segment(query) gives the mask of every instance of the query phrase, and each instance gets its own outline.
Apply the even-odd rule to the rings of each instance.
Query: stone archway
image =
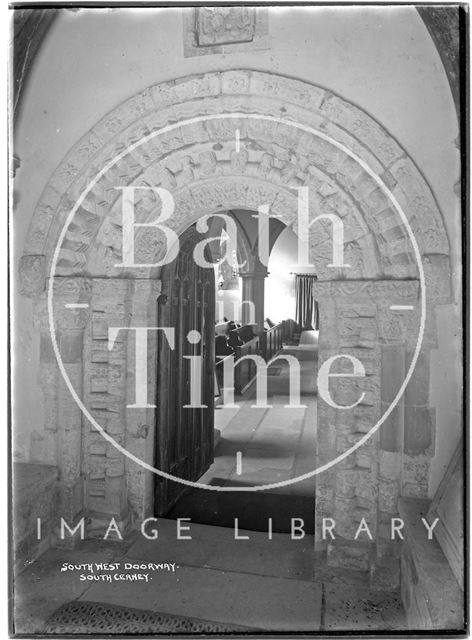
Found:
[[[407,235],[383,190],[351,156],[326,140],[327,136],[356,155],[376,173],[401,205],[417,238],[426,274],[428,321],[421,363],[421,376],[429,376],[429,349],[435,341],[434,308],[450,300],[449,245],[442,218],[430,189],[406,152],[374,119],[354,105],[315,85],[265,72],[236,70],[188,77],[152,86],[124,103],[97,123],[72,149],[51,178],[34,213],[20,267],[23,294],[36,298],[44,345],[49,341],[45,290],[54,249],[67,216],[86,187],[112,158],[121,157],[85,196],[68,229],[60,250],[54,282],[55,304],[61,351],[66,354],[68,371],[94,415],[106,424],[106,432],[144,461],[153,449],[153,410],[143,410],[132,416],[126,414],[132,346],[123,338],[112,353],[106,349],[107,326],[154,326],[160,272],[150,269],[120,270],[122,228],[119,186],[161,186],[173,192],[176,207],[168,226],[178,233],[202,216],[213,212],[234,209],[256,210],[263,203],[288,226],[297,231],[297,187],[310,187],[310,218],[323,213],[338,213],[345,225],[345,254],[350,270],[328,268],[332,251],[329,223],[320,222],[310,239],[310,258],[318,272],[321,321],[320,363],[338,349],[369,350],[369,413],[376,416],[393,391],[384,382],[380,366],[401,376],[410,352],[406,316],[389,317],[386,312],[387,300],[414,301],[417,295],[417,268]],[[87,513],[90,534],[113,515],[124,526],[135,517],[140,519],[152,513],[152,482],[147,471],[132,463],[90,427],[66,390],[58,383],[59,375],[50,347],[42,350],[40,377],[44,382],[45,432],[58,449],[57,460],[61,473],[63,513],[71,521]],[[368,567],[389,548],[381,533],[384,518],[395,512],[402,471],[427,473],[428,462],[420,446],[418,459],[403,452],[403,416],[426,405],[413,388],[400,407],[394,438],[375,438],[352,459],[323,475],[317,490],[317,514],[336,517],[345,539],[328,546],[332,563]],[[347,421],[324,406],[318,418],[319,461],[323,461],[364,432],[366,414]],[[164,242],[148,233],[136,233],[136,260],[151,263],[163,255]],[[353,524],[365,515],[376,531],[375,546],[347,543]],[[155,219],[156,203],[145,191],[135,204],[142,221]],[[209,119],[181,126],[182,121],[234,112],[248,115],[237,119]],[[289,124],[300,123],[323,133],[324,139]],[[86,302],[88,309],[63,310],[65,303]],[[152,133],[169,124],[177,125],[166,134],[152,137]],[[150,336],[148,372],[156,369]],[[235,128],[239,128],[242,151],[234,150]],[[283,123],[252,118],[252,114],[284,119]],[[430,417],[425,438],[434,436],[434,420]],[[150,375],[149,396],[155,392],[155,380]],[[340,387],[339,394],[348,397],[352,390]]]

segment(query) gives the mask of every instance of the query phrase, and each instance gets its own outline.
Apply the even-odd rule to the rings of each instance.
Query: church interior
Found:
[[[272,7],[243,5],[220,7],[14,9],[12,19],[12,326],[12,497],[13,625],[15,633],[231,633],[460,632],[464,624],[464,470],[462,338],[462,92],[459,39],[465,18],[457,6]],[[138,567],[134,584],[86,569],[93,564]],[[124,236],[128,199],[132,198],[133,215],[131,251]],[[177,249],[167,260],[171,236]]]

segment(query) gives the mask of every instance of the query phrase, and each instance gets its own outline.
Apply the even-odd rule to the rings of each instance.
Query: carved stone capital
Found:
[[[64,305],[56,305],[54,312],[54,324],[56,328],[61,331],[68,330],[75,330],[84,329],[88,324],[90,317],[90,310],[81,308],[77,309],[69,308]]]
[[[265,279],[269,274],[269,273],[266,267],[265,269],[256,270],[244,272],[240,272],[238,275],[244,280],[258,280]]]
[[[53,282],[53,298],[59,297],[63,298],[67,298],[69,302],[73,303],[78,302],[86,302],[90,298],[91,290],[91,280],[83,277],[61,277],[55,276]],[[49,287],[50,280],[48,277],[47,283]]]
[[[324,299],[332,298],[355,302],[373,302],[379,306],[383,306],[399,304],[417,304],[419,288],[419,281],[415,280],[333,280],[331,281],[318,281],[313,283],[313,290],[315,298],[322,304]]]
[[[108,304],[115,302],[119,302],[123,303],[131,286],[131,279],[122,278],[94,278],[92,281],[92,290],[93,306],[94,308],[103,304]]]

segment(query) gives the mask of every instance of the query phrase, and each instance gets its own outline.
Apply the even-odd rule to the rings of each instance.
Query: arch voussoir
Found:
[[[132,184],[160,185],[174,192],[206,179],[209,211],[219,208],[256,208],[256,198],[270,196],[274,187],[277,194],[270,203],[274,213],[293,211],[293,192],[302,184],[314,188],[320,212],[328,212],[339,206],[339,216],[348,209],[354,223],[348,226],[346,251],[356,254],[356,263],[365,262],[360,272],[365,276],[381,274],[387,277],[413,277],[416,273],[414,258],[399,217],[378,185],[354,159],[335,144],[285,123],[253,119],[209,120],[178,127],[157,137],[149,137],[161,127],[188,118],[238,111],[284,118],[309,126],[318,125],[318,130],[357,156],[379,175],[398,200],[412,224],[413,231],[421,229],[418,240],[422,254],[449,255],[448,239],[434,197],[414,164],[394,139],[374,120],[359,108],[323,89],[297,80],[263,72],[238,69],[189,77],[155,85],[130,98],[104,117],[77,143],[55,172],[43,194],[32,221],[27,246],[49,260],[68,206],[75,201],[100,168],[119,154],[124,154],[97,183],[82,203],[73,229],[68,231],[65,245],[61,250],[61,269],[70,274],[82,269],[89,274],[88,262],[99,268],[97,257],[90,255],[99,245],[101,227],[114,210],[120,194],[116,187]],[[232,149],[235,128],[239,128],[244,151],[237,155]],[[214,197],[215,190],[221,192],[221,177],[225,177],[225,197]],[[241,200],[240,176],[244,176],[247,195]],[[107,254],[107,247],[100,249],[101,256]],[[150,138],[140,145],[143,136]],[[336,202],[330,189],[337,194]]]

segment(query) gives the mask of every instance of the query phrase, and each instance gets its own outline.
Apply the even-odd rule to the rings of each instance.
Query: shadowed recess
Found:
[[[173,519],[186,517],[197,523],[234,528],[234,519],[238,517],[238,528],[255,531],[268,531],[268,519],[272,517],[273,533],[291,533],[291,518],[301,518],[304,522],[304,531],[308,534],[314,533],[314,499],[306,496],[275,494],[262,491],[248,493],[208,491],[204,489],[193,489],[181,497],[166,517]],[[211,484],[225,486],[251,486],[250,483],[238,482],[215,478]]]

